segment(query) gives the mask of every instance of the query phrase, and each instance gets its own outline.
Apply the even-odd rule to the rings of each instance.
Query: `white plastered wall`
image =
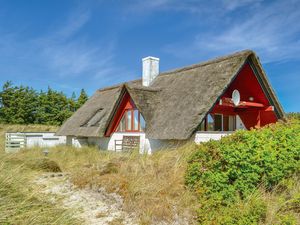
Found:
[[[67,136],[66,139],[66,144],[69,145],[80,148],[81,147],[87,145],[88,145],[88,138],[84,137],[77,137],[71,136]]]
[[[115,151],[115,140],[122,140],[124,136],[140,136],[140,154],[151,154],[158,150],[163,149],[169,149],[178,147],[187,141],[169,140],[162,140],[146,138],[145,133],[141,132],[134,133],[128,132],[115,132],[109,137],[94,137],[84,138],[69,136],[67,136],[67,144],[72,145],[76,147],[81,147],[88,144],[97,146],[99,149],[104,150]],[[197,144],[208,141],[212,139],[214,140],[218,140],[222,137],[233,132],[197,132],[192,140],[194,140]],[[236,125],[237,129],[246,129],[242,121],[238,115],[236,118]]]
[[[183,143],[185,143],[184,141],[164,140],[151,139],[147,138],[146,137],[145,133],[132,133],[120,132],[116,132],[111,135],[111,137],[101,137],[103,138],[92,137],[88,138],[88,143],[91,144],[98,146],[101,150],[106,150],[115,151],[115,140],[122,140],[123,136],[140,136],[140,153],[143,154],[151,154],[160,149],[168,149],[172,148],[177,147]]]

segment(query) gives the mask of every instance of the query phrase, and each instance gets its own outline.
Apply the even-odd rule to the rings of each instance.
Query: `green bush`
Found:
[[[211,141],[200,145],[198,150],[190,158],[185,179],[187,186],[196,193],[202,202],[207,202],[207,206],[210,210],[217,209],[222,206],[230,206],[238,201],[246,199],[249,195],[254,193],[259,187],[270,190],[282,180],[298,172],[300,168],[299,157],[300,159],[300,121],[296,119],[292,119],[287,122],[282,122],[257,130],[243,131],[239,131],[219,141]],[[200,210],[199,214],[208,212],[203,205]]]
[[[264,222],[265,218],[266,210],[266,206],[263,201],[261,201],[260,197],[256,195],[252,196],[254,197],[248,198],[246,202],[242,201],[239,201],[226,207],[211,208],[214,200],[213,199],[203,202],[202,200],[203,205],[198,211],[198,220],[203,224],[214,224],[231,225],[235,224],[236,225],[240,225],[257,224],[257,222]]]

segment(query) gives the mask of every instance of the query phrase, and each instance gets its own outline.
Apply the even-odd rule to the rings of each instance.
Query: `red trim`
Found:
[[[127,109],[135,107],[133,101],[132,101],[128,92],[125,92],[125,93],[122,98],[117,109],[113,118],[105,134],[105,136],[110,136],[117,128],[126,110]],[[126,127],[126,122],[125,125]]]
[[[115,133],[120,123],[122,118],[125,114],[125,113],[129,112],[131,116],[131,129],[127,129],[128,127],[128,118],[129,117],[125,116],[125,131],[122,132],[141,132],[140,129],[141,125],[140,124],[140,112],[138,112],[138,130],[135,130],[134,123],[134,111],[138,109],[136,107],[128,92],[125,92],[125,93],[119,104],[119,106],[116,111],[114,116],[105,134],[105,136],[109,137],[114,131]]]
[[[256,102],[241,101],[238,106],[235,106],[232,101],[231,98],[229,98],[223,97],[222,99],[221,97],[221,101],[220,105],[224,106],[233,107],[256,107],[260,108],[265,107],[264,104]]]

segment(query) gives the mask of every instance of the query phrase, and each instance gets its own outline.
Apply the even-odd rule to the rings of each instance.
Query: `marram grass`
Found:
[[[95,189],[103,187],[108,191],[120,194],[124,200],[124,211],[136,213],[140,224],[156,224],[160,221],[164,221],[170,224],[184,218],[191,224],[203,224],[194,216],[199,215],[197,211],[209,203],[200,201],[195,194],[186,188],[184,178],[188,164],[188,160],[199,147],[193,144],[189,144],[177,149],[160,151],[150,156],[146,155],[141,155],[136,152],[124,154],[102,151],[92,147],[86,147],[78,149],[72,147],[62,146],[51,148],[47,161],[43,156],[41,150],[37,148],[22,151],[16,154],[3,154],[3,147],[0,151],[0,224],[82,224],[72,218],[72,210],[67,211],[44,200],[37,191],[30,187],[30,181],[39,174],[46,170],[57,167],[61,170],[70,174],[72,182],[79,188],[85,187]],[[250,218],[253,224],[299,224],[300,204],[299,176],[296,175],[281,182],[270,192],[259,185],[253,193],[246,198],[211,212],[214,214],[211,221],[206,220],[206,224],[230,224],[238,220],[237,215],[245,215],[246,219]],[[15,131],[22,129],[27,131],[45,129],[55,130],[55,127],[16,126],[10,125],[0,125],[1,142],[4,142],[4,132],[8,129]],[[34,163],[41,160],[45,160],[43,163]]]

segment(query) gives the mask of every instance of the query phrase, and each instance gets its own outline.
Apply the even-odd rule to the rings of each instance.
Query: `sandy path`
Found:
[[[74,217],[78,218],[85,222],[88,225],[104,225],[119,224],[130,225],[136,224],[133,214],[132,216],[122,210],[123,199],[115,193],[108,193],[103,189],[94,190],[88,189],[79,189],[74,187],[70,181],[67,175],[59,173],[55,174],[45,174],[35,181],[42,193],[46,194],[51,202],[63,205],[64,208],[69,209],[74,209]]]

